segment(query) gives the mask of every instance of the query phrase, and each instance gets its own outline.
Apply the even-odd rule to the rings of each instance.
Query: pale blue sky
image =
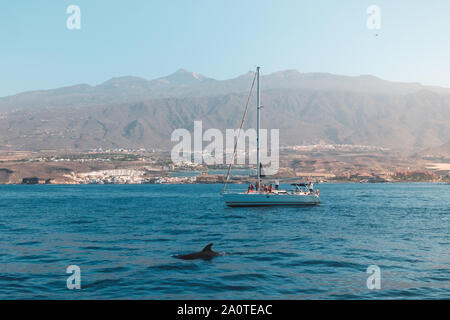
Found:
[[[117,1],[95,0],[42,0],[38,1],[10,1],[2,3],[0,10],[0,97],[28,90],[53,88],[81,83],[96,85],[114,76],[132,75],[151,79],[169,74],[182,67],[218,79],[225,79],[243,74],[258,64],[262,66],[265,73],[287,69],[297,69],[302,72],[327,72],[348,75],[371,74],[392,81],[419,82],[450,87],[450,0],[390,0],[386,1],[344,0],[140,0]],[[66,9],[71,3],[81,7],[81,30],[70,31],[66,27]],[[381,9],[381,31],[369,30],[366,26],[367,6],[377,4]]]

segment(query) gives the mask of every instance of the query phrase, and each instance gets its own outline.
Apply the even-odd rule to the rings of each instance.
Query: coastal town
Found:
[[[104,149],[99,148],[83,152],[75,152],[57,153],[53,151],[40,152],[12,151],[0,151],[0,184],[196,184],[224,183],[228,168],[226,165],[207,166],[189,162],[175,164],[171,161],[169,153],[160,150],[130,149]],[[404,156],[386,149],[367,146],[341,145],[310,145],[304,146],[283,147],[280,151],[280,170],[272,178],[288,178],[311,179],[316,181],[332,183],[341,182],[366,183],[408,182],[450,182],[450,157],[427,155],[426,159],[412,155]],[[254,174],[254,168],[248,166],[236,165],[231,172],[229,183],[250,183]]]

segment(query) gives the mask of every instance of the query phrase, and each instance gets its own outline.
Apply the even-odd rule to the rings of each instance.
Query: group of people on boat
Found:
[[[275,188],[272,183],[268,185],[264,184],[260,187],[258,180],[255,184],[256,185],[250,184],[248,188],[247,193],[259,192],[268,193],[274,193],[274,190],[279,190],[279,184],[277,183],[275,184]],[[296,185],[296,189],[295,191],[296,193],[305,194],[313,194],[314,192],[314,187],[313,182],[310,181],[306,187],[308,188],[305,190],[302,189],[300,185]],[[318,197],[318,190],[317,190],[316,193]]]
[[[278,190],[278,184],[275,185],[275,189],[274,188],[273,184],[268,184],[270,185],[264,184],[260,187],[262,188],[259,188],[259,184],[260,183],[256,182],[255,186],[252,184],[249,185],[248,190],[247,192],[250,193],[257,191],[263,192],[266,193],[273,193],[274,191],[274,190]]]

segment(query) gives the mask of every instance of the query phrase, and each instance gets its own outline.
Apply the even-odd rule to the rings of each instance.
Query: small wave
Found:
[[[121,279],[101,279],[103,280],[98,280],[90,283],[84,284],[83,282],[82,287],[84,289],[99,289],[117,286],[119,286],[121,282]]]
[[[41,244],[41,242],[37,241],[30,241],[26,242],[21,242],[16,244],[16,245],[21,246],[25,246],[32,245]]]
[[[110,267],[97,270],[97,272],[102,273],[112,273],[128,271],[131,268],[120,266],[116,266],[118,267]]]
[[[221,276],[221,278],[225,280],[238,281],[247,281],[254,280],[258,281],[268,279],[269,277],[262,273],[241,273],[237,274],[233,274]]]
[[[31,278],[28,276],[13,274],[1,274],[0,272],[0,280],[4,281],[13,282],[17,281],[18,282],[24,282]]]
[[[24,256],[20,256],[20,260],[34,260],[41,261],[47,259],[51,259],[51,257],[46,255],[22,255]]]
[[[320,266],[330,268],[345,268],[361,270],[366,270],[364,269],[368,267],[357,263],[343,261],[327,260],[301,260],[297,262],[303,265],[307,265]]]
[[[91,246],[81,247],[81,249],[87,250],[91,250],[108,251],[132,251],[139,250],[136,248],[132,248],[121,246],[117,245],[119,246],[105,247],[95,246]]]
[[[94,220],[85,220],[81,219],[79,220],[74,220],[66,222],[64,223],[68,224],[72,225],[72,224],[76,225],[81,224],[89,224],[95,222]]]
[[[181,261],[178,263],[174,263],[157,265],[148,267],[147,270],[159,270],[163,271],[180,270],[184,271],[189,270],[196,270],[200,269],[198,265],[196,263],[192,262],[187,262]]]

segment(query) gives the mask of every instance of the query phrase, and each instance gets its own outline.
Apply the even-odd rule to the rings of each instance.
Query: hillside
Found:
[[[194,120],[203,120],[204,129],[211,127],[222,129],[238,127],[253,75],[248,73],[233,79],[219,81],[182,69],[169,76],[153,80],[131,77],[114,78],[96,86],[80,85],[52,90],[28,92],[0,99],[0,142],[3,148],[22,150],[57,150],[66,149],[85,150],[98,147],[149,148],[171,149],[170,136],[175,128],[192,129]],[[288,70],[267,75],[262,78],[263,128],[280,128],[280,144],[285,145],[294,145],[324,143],[369,145],[408,150],[432,148],[450,141],[450,89],[385,81],[372,76],[350,77],[316,73],[304,74],[294,70]],[[255,122],[255,108],[250,108],[247,120],[247,127],[253,127]]]
[[[421,152],[421,155],[427,157],[435,157],[450,158],[450,141],[438,147],[429,148]]]

